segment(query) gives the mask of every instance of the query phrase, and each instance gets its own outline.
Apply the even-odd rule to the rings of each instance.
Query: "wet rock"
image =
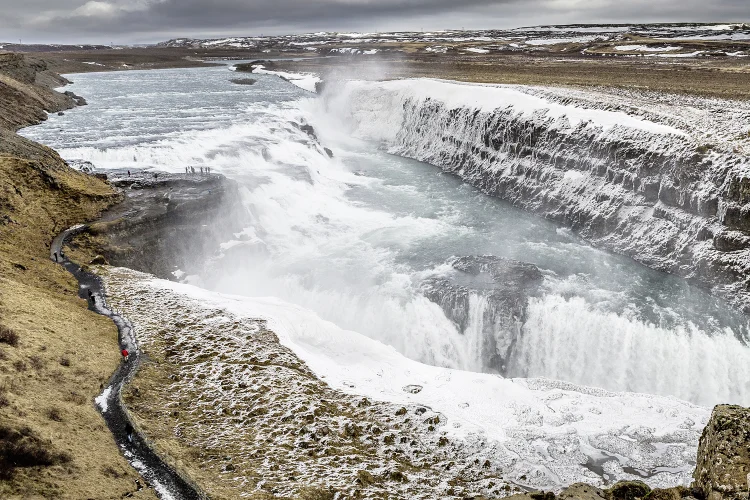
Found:
[[[426,297],[440,306],[459,331],[464,334],[481,330],[481,360],[488,369],[505,373],[511,352],[521,333],[521,327],[525,321],[529,297],[535,294],[544,277],[534,264],[493,256],[466,256],[453,259],[450,264],[456,272],[452,276],[427,278],[422,284],[421,290]],[[473,301],[481,302],[480,307],[472,307]]]
[[[713,500],[747,498],[750,480],[750,409],[732,405],[718,405],[714,409],[711,417],[700,438],[696,468],[693,476],[695,481],[694,486],[701,490],[706,500]]]
[[[256,79],[250,78],[234,78],[236,79],[231,79],[230,82],[240,85],[254,85],[257,81]]]
[[[91,265],[107,265],[108,263],[105,257],[101,255],[96,255],[90,262]]]
[[[604,133],[594,124],[582,127],[565,127],[552,120],[521,114],[512,108],[484,112],[468,107],[451,106],[434,99],[406,99],[401,102],[403,122],[388,150],[394,153],[429,163],[455,175],[486,193],[565,225],[587,240],[609,250],[626,255],[652,268],[682,276],[728,299],[741,309],[750,311],[750,274],[745,271],[750,264],[750,246],[741,238],[719,239],[713,249],[706,249],[704,227],[709,224],[721,225],[750,237],[750,176],[747,172],[746,155],[736,149],[706,147],[696,152],[695,139],[683,135],[654,133],[624,127]],[[538,92],[554,102],[569,104],[579,99],[566,93],[548,90]],[[590,107],[590,97],[581,97],[581,107]],[[700,112],[712,113],[707,105]]]
[[[70,91],[67,91],[63,94],[71,98],[75,101],[76,105],[80,106],[87,105],[87,101],[83,97],[79,96],[74,93]]]

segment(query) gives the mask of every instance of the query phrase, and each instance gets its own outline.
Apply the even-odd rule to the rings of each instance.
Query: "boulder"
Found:
[[[714,408],[711,417],[700,438],[696,468],[693,476],[695,481],[694,486],[702,491],[706,500],[737,499],[748,499],[750,464],[750,409],[734,405],[719,405]]]

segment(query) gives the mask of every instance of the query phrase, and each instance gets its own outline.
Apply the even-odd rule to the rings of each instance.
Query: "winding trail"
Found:
[[[82,231],[86,226],[80,225],[67,229],[53,240],[50,251],[50,258],[65,267],[79,282],[79,296],[88,300],[90,310],[112,319],[118,329],[120,348],[127,349],[130,354],[128,361],[120,364],[101,394],[95,399],[96,405],[124,456],[154,490],[159,498],[169,500],[203,500],[209,498],[163,461],[149,445],[144,437],[135,430],[121,399],[122,388],[132,379],[140,366],[141,356],[130,323],[125,319],[107,307],[103,286],[100,278],[94,274],[85,271],[62,254],[63,243],[70,237]],[[91,291],[92,298],[88,299]]]

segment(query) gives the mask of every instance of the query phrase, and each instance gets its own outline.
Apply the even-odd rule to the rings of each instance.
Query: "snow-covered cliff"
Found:
[[[750,105],[744,103],[621,91],[585,91],[512,86],[489,86],[421,79],[384,82],[348,82],[328,92],[326,106],[349,121],[356,135],[383,141],[390,152],[431,163],[494,196],[567,225],[592,243],[632,257],[650,267],[683,276],[711,289],[744,310],[750,310],[750,162],[743,152],[750,142]]]

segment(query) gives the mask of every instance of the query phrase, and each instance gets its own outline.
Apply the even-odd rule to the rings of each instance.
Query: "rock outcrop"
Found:
[[[433,164],[493,196],[506,200],[521,208],[560,222],[596,245],[626,255],[654,269],[679,275],[714,291],[747,312],[750,306],[750,160],[741,152],[748,147],[749,107],[740,103],[734,115],[719,115],[719,102],[691,98],[670,106],[654,96],[630,96],[627,100],[618,95],[520,87],[504,88],[491,96],[485,88],[480,97],[458,84],[418,82],[349,83],[343,94],[348,112],[360,135],[385,139],[389,152]],[[711,128],[713,136],[702,135],[698,127]],[[612,109],[621,113],[607,115]]]
[[[22,127],[38,123],[47,119],[47,112],[58,112],[76,106],[76,97],[57,92],[52,89],[68,83],[66,79],[49,71],[46,62],[16,53],[0,53],[0,128],[14,131]]]
[[[542,280],[542,274],[535,265],[494,256],[465,256],[452,259],[449,263],[456,272],[453,276],[428,278],[422,283],[421,290],[426,297],[440,306],[459,331],[465,335],[478,335],[479,355],[485,368],[505,374],[507,361],[521,333],[521,328],[526,319],[528,297],[535,292]]]
[[[174,279],[174,273],[177,269],[186,274],[198,274],[218,247],[218,243],[231,238],[233,233],[241,230],[247,214],[240,200],[236,183],[221,175],[173,174],[147,172],[115,173],[109,172],[110,182],[124,194],[124,201],[105,214],[102,221],[91,225],[86,232],[76,238],[73,243],[99,255],[113,265],[127,267],[168,279]],[[82,257],[82,261],[90,261],[89,257]]]
[[[732,405],[719,405],[714,408],[712,415],[700,438],[696,469],[694,474],[695,484],[702,492],[706,500],[747,499],[750,488],[750,409]]]

